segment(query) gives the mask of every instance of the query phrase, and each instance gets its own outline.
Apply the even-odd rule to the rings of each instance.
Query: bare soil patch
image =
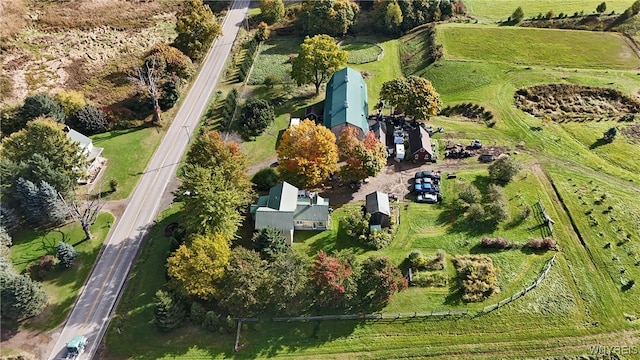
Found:
[[[26,23],[27,8],[25,0],[0,0],[0,41],[9,38],[19,32],[23,28]]]
[[[566,84],[550,84],[546,85],[538,85],[522,88],[516,91],[514,98],[517,106],[524,111],[538,117],[548,117],[557,122],[595,120],[611,120],[632,121],[635,114],[640,113],[640,100],[636,97],[630,96],[616,89]]]
[[[634,124],[622,128],[621,131],[624,134],[630,139],[635,142],[640,142],[640,124]]]

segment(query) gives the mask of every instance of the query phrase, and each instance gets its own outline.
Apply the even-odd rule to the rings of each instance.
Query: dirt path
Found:
[[[636,42],[634,38],[627,34],[623,32],[622,33],[623,37],[629,45],[638,58],[640,58],[640,47]]]
[[[251,176],[258,172],[261,169],[270,167],[273,163],[277,161],[277,155],[263,161],[250,166],[248,170],[247,169],[247,174]]]

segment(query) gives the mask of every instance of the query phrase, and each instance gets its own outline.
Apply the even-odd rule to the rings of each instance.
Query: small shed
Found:
[[[291,118],[290,121],[289,127],[294,126],[296,126],[300,124],[300,118]]]
[[[371,230],[376,229],[385,228],[390,226],[390,214],[391,216],[388,194],[378,191],[366,195],[366,200],[365,207],[366,213],[371,214],[371,218],[369,224]]]

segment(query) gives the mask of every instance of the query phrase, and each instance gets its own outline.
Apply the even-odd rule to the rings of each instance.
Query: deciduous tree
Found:
[[[269,294],[270,288],[269,274],[267,271],[267,265],[266,261],[262,260],[257,252],[240,247],[237,247],[232,250],[230,260],[221,283],[220,289],[219,304],[227,309],[235,316],[249,316],[256,315],[264,309],[270,298]]]
[[[183,3],[181,8],[176,15],[177,19],[176,26],[177,37],[174,41],[174,46],[195,61],[202,58],[215,38],[222,33],[221,26],[216,20],[210,8],[204,5],[202,1],[196,0],[188,0]]]
[[[403,16],[402,11],[397,1],[390,1],[386,6],[384,14],[384,18],[383,22],[385,30],[388,34],[398,34],[402,31],[400,26],[403,20]]]
[[[231,255],[229,238],[220,233],[203,235],[197,234],[191,235],[187,243],[181,245],[167,260],[167,271],[170,278],[170,285],[183,294],[205,300],[211,300],[218,292],[218,286]]]
[[[160,125],[161,120],[159,100],[161,92],[161,79],[165,71],[165,66],[164,61],[156,56],[151,56],[146,59],[144,64],[139,68],[135,69],[134,74],[129,79],[138,89],[144,92],[151,102],[153,106],[153,122]]]
[[[184,179],[179,188],[179,194],[190,194],[182,197],[183,205],[183,224],[189,232],[204,233],[216,231],[222,232],[229,238],[233,237],[242,219],[239,211],[251,202],[252,186],[246,173],[248,161],[235,142],[225,143],[218,132],[209,132],[200,136],[195,140],[187,154]]]
[[[271,125],[275,120],[275,113],[272,106],[265,99],[250,99],[243,106],[240,113],[240,127],[243,135],[248,138],[252,138],[261,135],[267,127]]]
[[[83,93],[73,90],[60,90],[54,97],[55,101],[61,106],[64,112],[67,117],[78,111],[87,105],[90,105]]]
[[[270,30],[268,25],[264,22],[260,22],[258,25],[256,33],[256,39],[259,41],[264,41],[268,40],[271,34],[271,30]]]
[[[348,278],[352,275],[353,270],[350,264],[336,257],[328,257],[324,251],[320,250],[317,254],[311,268],[311,277],[316,289],[316,304],[323,306],[331,306],[336,307],[342,304],[344,295],[347,291],[347,286]]]
[[[407,282],[398,268],[392,263],[388,257],[371,256],[365,260],[362,264],[358,281],[358,293],[361,303],[362,308],[370,310],[380,310],[390,301],[395,293],[407,288]]]
[[[251,181],[255,186],[257,190],[263,191],[267,191],[278,183],[279,179],[277,172],[271,167],[267,167],[260,170],[253,176]]]
[[[25,128],[5,138],[0,149],[0,156],[14,163],[27,162],[32,158],[34,154],[39,154],[50,162],[53,168],[73,179],[77,179],[81,174],[86,160],[80,152],[80,147],[69,138],[63,130],[61,125],[50,119],[39,119],[29,122]]]
[[[194,66],[190,58],[178,49],[167,44],[160,43],[155,45],[154,45],[148,53],[147,57],[154,56],[163,60],[165,64],[166,73],[177,75],[180,79],[187,79],[194,73]]]
[[[305,119],[299,125],[288,128],[283,134],[277,150],[279,158],[279,172],[283,179],[299,187],[313,186],[322,182],[337,170],[338,152],[335,142],[335,135],[327,128],[312,121]]]
[[[489,173],[489,177],[494,181],[500,183],[505,184],[511,181],[511,179],[521,171],[522,167],[520,163],[515,159],[510,156],[503,156],[492,163],[488,168]]]
[[[341,174],[344,179],[348,181],[354,181],[363,179],[369,176],[376,176],[386,164],[387,154],[385,146],[378,140],[373,132],[369,132],[361,142],[357,137],[357,131],[353,128],[346,128],[342,133],[338,144],[341,155],[346,163],[341,169]]]
[[[359,9],[355,3],[348,0],[317,0],[315,1],[307,1],[303,2],[298,18],[299,23],[303,30],[309,35],[326,34],[333,36],[343,36],[355,22]]]
[[[408,78],[398,78],[384,83],[380,93],[380,98],[392,106],[395,106],[403,110],[406,115],[413,116],[416,121],[425,121],[431,116],[435,116],[441,108],[442,103],[439,95],[429,80],[415,76],[411,76]]]
[[[292,61],[292,67],[291,76],[299,85],[306,84],[313,84],[315,87],[315,93],[319,94],[320,85],[328,80],[334,72],[346,66],[347,58],[347,51],[341,50],[333,38],[327,35],[317,35],[312,37],[307,36],[300,46],[300,50],[298,54]]]
[[[282,0],[262,0],[260,3],[261,17],[266,23],[271,24],[280,21],[284,17],[285,13],[285,8],[284,4]]]
[[[306,256],[300,254],[295,251],[287,251],[276,256],[268,267],[272,281],[271,288],[271,304],[275,312],[280,312],[291,315],[298,315],[305,312],[311,304],[313,294],[309,277],[310,261]]]

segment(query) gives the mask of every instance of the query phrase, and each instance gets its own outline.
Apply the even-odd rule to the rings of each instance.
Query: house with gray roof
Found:
[[[338,138],[345,127],[354,127],[359,129],[360,137],[362,137],[368,133],[369,129],[368,120],[368,107],[367,86],[360,72],[348,67],[334,73],[326,86],[326,94],[324,106],[323,124],[333,132]]]
[[[376,230],[381,231],[382,228],[390,227],[390,218],[391,214],[388,194],[378,191],[366,195],[365,207],[366,213],[371,214],[369,225],[371,231]]]
[[[325,230],[330,227],[329,200],[321,197],[316,193],[304,190],[300,190],[296,187],[286,182],[282,182],[270,189],[269,195],[261,196],[258,200],[257,204],[251,205],[250,212],[253,216],[255,223],[254,230],[259,230],[267,227],[271,227],[280,230],[286,238],[288,244],[293,244],[293,235],[295,230]]]

